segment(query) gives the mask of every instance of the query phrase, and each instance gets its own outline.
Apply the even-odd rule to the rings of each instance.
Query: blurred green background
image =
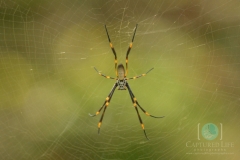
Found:
[[[230,159],[236,160],[240,158],[239,136],[240,98],[240,58],[239,54],[240,42],[240,2],[236,0],[229,1],[223,0],[216,1],[196,0],[169,1],[165,0],[140,1],[112,0],[106,1],[82,0],[9,0],[0,2],[0,128],[0,160],[27,159],[36,160],[111,159]],[[114,57],[111,51],[104,28],[106,23],[112,41],[117,53],[119,62],[125,63],[125,55],[136,24],[139,24],[132,50],[129,56],[129,77],[141,74],[153,67],[155,68],[145,77],[129,81],[130,86],[142,107],[152,114],[158,116],[165,115],[164,119],[156,119],[146,116],[140,111],[150,141],[146,140],[139,124],[136,112],[127,91],[116,91],[106,112],[101,129],[101,134],[97,135],[97,124],[101,115],[93,118],[88,116],[88,113],[94,113],[100,108],[111,89],[115,81],[101,77],[93,70],[94,66],[103,73],[114,77]],[[214,123],[218,128],[219,132],[217,138],[211,141],[205,139],[201,134],[201,129],[205,123]],[[233,144],[232,146],[206,147],[190,147],[186,144],[206,143]]]

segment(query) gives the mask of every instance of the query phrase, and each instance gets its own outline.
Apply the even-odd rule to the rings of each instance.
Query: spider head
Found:
[[[118,76],[119,79],[122,80],[125,78],[125,69],[123,65],[124,64],[119,64],[117,68]]]

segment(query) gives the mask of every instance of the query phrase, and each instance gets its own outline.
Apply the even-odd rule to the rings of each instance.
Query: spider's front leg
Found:
[[[148,116],[150,116],[154,118],[162,118],[165,116],[159,116],[161,117],[154,116],[145,111],[140,105],[134,95],[128,83],[126,83],[126,87],[127,87],[132,101],[135,109],[136,109],[137,114],[140,122],[141,124],[141,126],[144,132],[146,138],[149,140],[146,134],[144,125],[138,110],[137,106]]]
[[[113,87],[108,96],[109,97],[106,97],[105,101],[101,107],[96,113],[96,114],[93,115],[89,113],[90,116],[93,117],[99,114],[104,107],[104,110],[98,124],[98,135],[100,133],[100,129],[102,122],[106,109],[109,104],[112,97],[116,88],[118,85],[116,82]]]
[[[111,48],[115,58],[114,62],[115,64],[115,70],[116,76],[118,76],[117,67],[117,57],[116,52],[114,48],[109,35],[108,32],[106,25],[105,24],[105,28],[109,42]]]
[[[133,45],[133,43],[136,32],[138,24],[136,24],[136,25],[132,39],[131,44],[130,42],[129,47],[126,54],[126,69],[125,78],[127,76],[128,72],[128,56],[130,52]]]

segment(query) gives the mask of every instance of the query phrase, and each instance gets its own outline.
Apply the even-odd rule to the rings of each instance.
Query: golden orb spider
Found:
[[[143,109],[138,102],[133,93],[127,81],[127,80],[139,78],[146,75],[146,74],[150,72],[153,68],[150,69],[150,70],[143,74],[130,78],[126,78],[128,71],[128,56],[131,50],[133,43],[137,27],[137,23],[136,25],[132,39],[126,54],[126,71],[124,68],[123,64],[121,64],[117,65],[117,56],[114,48],[112,43],[111,42],[106,25],[105,26],[106,31],[110,45],[110,46],[115,57],[115,71],[117,78],[109,77],[111,76],[106,76],[98,71],[94,66],[94,68],[99,75],[109,79],[113,79],[117,80],[110,92],[108,96],[106,97],[105,101],[99,110],[93,115],[89,113],[90,116],[93,117],[99,114],[103,108],[104,108],[103,112],[98,124],[98,134],[100,133],[100,129],[106,109],[108,106],[112,97],[117,86],[119,86],[118,90],[126,90],[127,87],[129,93],[134,107],[136,111],[143,130],[146,138],[149,140],[146,134],[143,122],[140,115],[137,107],[138,107],[148,116],[150,116],[154,118],[163,118],[164,116],[157,117],[150,114]]]

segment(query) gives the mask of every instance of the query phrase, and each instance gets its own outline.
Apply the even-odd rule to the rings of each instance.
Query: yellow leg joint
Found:
[[[101,112],[96,112],[96,116],[97,115]]]
[[[150,116],[150,114],[148,112],[144,113],[148,116]]]
[[[133,97],[134,101],[138,101],[137,100],[134,96],[134,99]]]
[[[107,76],[105,77],[109,79],[111,77]]]
[[[144,130],[145,128],[144,129],[144,124],[141,124],[142,129]]]
[[[128,63],[128,59],[126,59],[126,63]]]
[[[109,99],[109,97],[107,97],[106,100],[107,102]]]
[[[113,61],[116,63],[117,63],[117,60]]]
[[[102,127],[101,126],[101,122],[98,123],[98,128]]]
[[[135,108],[137,105],[136,103],[133,104]]]
[[[131,42],[129,47],[132,48],[133,42],[132,44]]]
[[[147,74],[142,74],[142,76],[145,76]]]
[[[106,102],[106,106],[110,105],[109,104],[109,102]]]
[[[110,42],[110,47],[113,48],[112,42],[111,44]]]

